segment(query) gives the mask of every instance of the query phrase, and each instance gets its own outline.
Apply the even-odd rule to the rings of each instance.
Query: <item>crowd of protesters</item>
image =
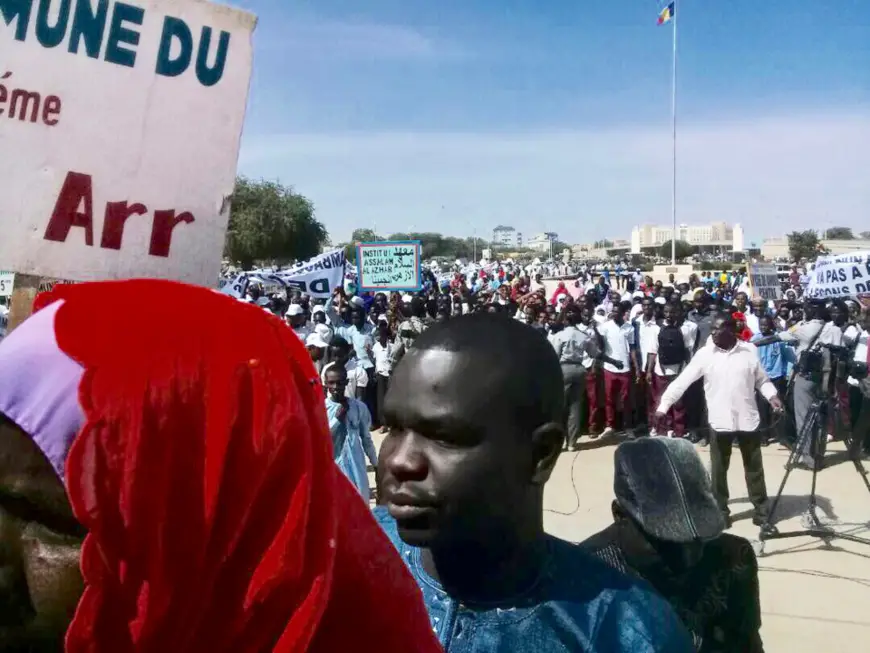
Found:
[[[393,368],[416,337],[429,325],[460,315],[484,311],[509,315],[529,325],[548,338],[560,357],[565,380],[567,447],[576,449],[584,436],[592,439],[619,432],[661,434],[707,445],[709,431],[699,381],[660,419],[654,414],[666,389],[710,338],[713,318],[723,310],[733,315],[740,340],[750,342],[789,332],[816,318],[828,324],[822,341],[859,345],[863,332],[858,302],[836,300],[820,307],[803,302],[797,273],[785,282],[782,301],[751,299],[744,272],[699,273],[686,280],[662,282],[623,267],[611,275],[606,268],[595,273],[583,265],[576,278],[558,282],[554,290],[547,293],[541,275],[528,274],[523,268],[506,264],[467,274],[457,271],[438,277],[428,272],[423,290],[417,293],[352,293],[338,288],[329,302],[313,301],[301,293],[292,293],[285,314],[289,324],[308,344],[321,367],[325,361],[342,360],[347,369],[351,394],[367,404],[376,427],[382,425],[382,406]],[[855,425],[863,402],[856,381],[843,369],[829,376],[832,391],[837,398],[836,407],[828,412],[830,438]],[[798,349],[778,341],[756,350],[765,370],[784,399]],[[759,401],[763,424],[762,443],[793,443],[797,435],[789,420],[775,420],[765,401]],[[834,330],[846,338],[832,338]]]

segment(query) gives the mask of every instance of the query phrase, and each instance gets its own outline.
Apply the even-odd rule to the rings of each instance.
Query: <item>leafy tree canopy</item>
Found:
[[[688,242],[681,240],[677,240],[675,247],[675,255],[677,260],[681,260],[691,256],[694,252],[693,246]],[[672,245],[670,239],[660,246],[657,252],[659,256],[670,259],[672,253]]]
[[[813,260],[824,251],[819,240],[816,230],[805,230],[807,231],[795,232],[788,234],[789,255],[793,261],[797,262],[803,259]]]
[[[851,240],[855,239],[852,229],[848,227],[833,227],[825,231],[825,238],[835,240]]]
[[[256,180],[238,177],[234,190],[225,249],[225,256],[247,269],[257,261],[271,261],[281,264],[310,258],[318,254],[329,241],[326,229],[315,217],[313,204],[310,200],[276,181]]]

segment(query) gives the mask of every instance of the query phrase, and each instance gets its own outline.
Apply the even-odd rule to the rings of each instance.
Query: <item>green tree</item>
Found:
[[[840,240],[854,240],[855,238],[852,229],[848,227],[833,227],[824,231],[825,239]]]
[[[353,231],[351,238],[351,242],[355,243],[372,242],[377,242],[383,240],[373,229],[365,228],[358,228]]]
[[[606,239],[602,239],[604,240],[599,240],[594,242],[593,247],[597,249],[602,248],[604,249],[613,247],[613,241]]]
[[[339,245],[345,252],[347,260],[352,263],[356,263],[357,246],[359,243],[376,242],[385,240],[372,229],[368,228],[357,228],[352,233],[350,242]]]
[[[257,261],[271,261],[283,263],[308,259],[320,252],[329,241],[326,229],[315,217],[313,204],[310,200],[276,181],[256,180],[238,177],[231,200],[232,204],[224,255],[247,270]]]
[[[675,247],[675,256],[678,261],[686,258],[692,255],[694,251],[692,245],[685,241],[677,239]],[[672,254],[672,245],[670,240],[662,244],[659,248],[657,254],[662,257],[670,259]]]
[[[805,259],[811,260],[816,258],[820,252],[821,248],[817,232],[813,229],[799,232],[793,232],[787,235],[789,248],[789,252],[791,259],[795,262]]]
[[[866,239],[870,240],[870,231],[862,231],[860,234],[861,239]]]

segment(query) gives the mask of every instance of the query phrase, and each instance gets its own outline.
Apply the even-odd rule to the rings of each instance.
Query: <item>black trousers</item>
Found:
[[[384,400],[389,387],[390,377],[379,374],[376,373],[376,398],[377,410],[374,418],[376,421],[376,425],[380,427],[384,425],[384,418],[383,414],[384,404]]]
[[[857,397],[853,394],[851,400],[860,402],[860,406],[857,411],[857,418],[853,423],[853,446],[857,449],[856,453],[861,453],[870,454],[870,397],[863,395],[859,389]]]
[[[730,464],[733,445],[736,441],[743,460],[744,473],[748,494],[757,516],[766,517],[768,510],[768,498],[764,473],[761,444],[762,432],[736,432],[712,431],[710,446],[711,466],[711,478],[714,494],[720,509],[725,516],[731,515],[728,505],[729,495],[727,475]]]

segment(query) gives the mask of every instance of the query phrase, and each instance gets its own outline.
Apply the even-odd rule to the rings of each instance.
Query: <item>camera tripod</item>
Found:
[[[811,404],[802,428],[786,464],[786,471],[778,490],[771,504],[769,512],[760,530],[758,555],[763,555],[765,541],[803,536],[816,537],[828,545],[834,539],[841,539],[870,545],[870,540],[847,533],[840,533],[821,523],[817,514],[817,505],[816,492],[818,472],[823,460],[822,434],[826,429],[826,419],[829,407],[839,408],[834,399],[829,397],[816,400]],[[813,462],[811,488],[808,500],[808,507],[802,518],[803,529],[785,532],[780,532],[773,523],[778,505],[791,472],[807,451]],[[860,453],[853,440],[853,435],[844,433],[843,438],[850,458],[859,476],[870,494],[870,482],[867,471],[860,458]]]

